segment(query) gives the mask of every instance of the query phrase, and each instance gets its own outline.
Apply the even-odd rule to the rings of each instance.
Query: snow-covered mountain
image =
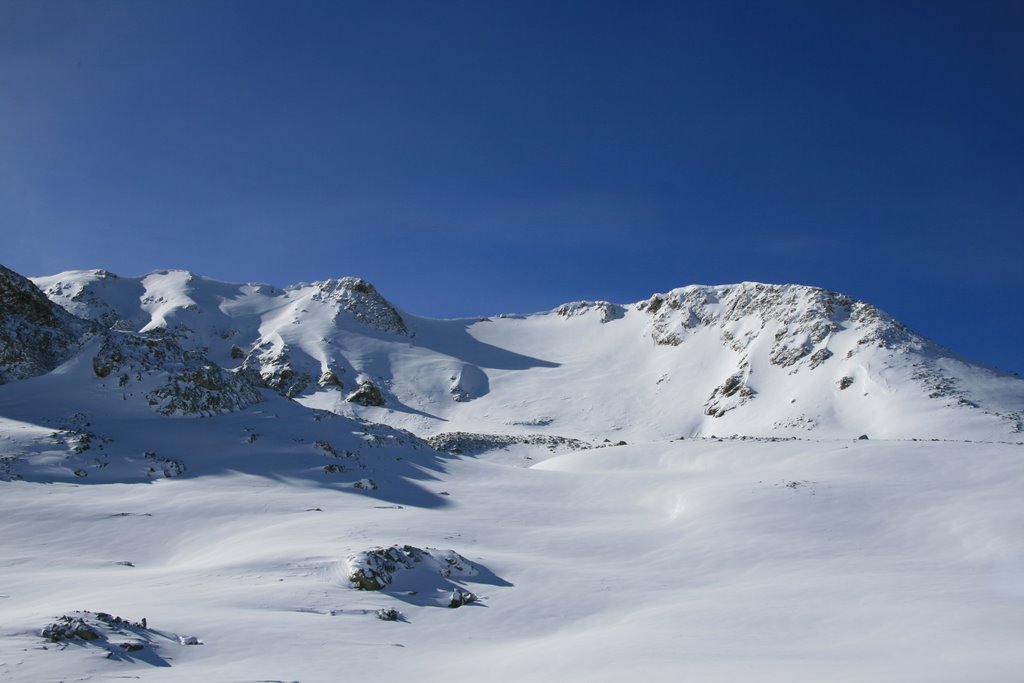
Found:
[[[918,335],[869,304],[817,288],[754,283],[683,287],[630,305],[575,301],[545,313],[456,320],[430,320],[399,310],[367,282],[353,277],[279,288],[266,285],[221,283],[182,271],[160,271],[141,278],[117,277],[105,271],[73,271],[34,280],[51,300],[73,314],[116,332],[173,337],[183,350],[315,408],[404,428],[424,436],[453,431],[555,434],[571,438],[626,440],[717,435],[846,437],[1006,439],[1021,431],[1024,381],[972,363]]]
[[[679,288],[636,303],[574,302],[538,314],[437,321],[402,311],[361,278],[286,286],[223,283],[179,270],[128,278],[89,269],[30,280],[0,268],[0,680],[334,680],[347,679],[614,681],[639,676],[651,681],[1016,681],[1022,668],[1020,603],[1024,581],[1022,420],[1024,380],[960,358],[863,302],[813,287],[751,283]]]

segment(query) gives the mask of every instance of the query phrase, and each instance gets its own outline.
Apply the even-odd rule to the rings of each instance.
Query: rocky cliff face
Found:
[[[69,358],[86,338],[95,332],[94,326],[73,316],[53,302],[30,281],[0,265],[0,384],[47,373]]]

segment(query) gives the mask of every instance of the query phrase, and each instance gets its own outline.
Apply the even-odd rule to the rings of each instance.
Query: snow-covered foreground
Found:
[[[1024,505],[1024,445],[896,441],[777,441],[688,439],[587,450],[553,456],[544,448],[517,452],[429,459],[405,466],[419,474],[415,485],[365,490],[332,485],[319,478],[227,465],[206,473],[142,483],[0,482],[0,680],[22,681],[121,679],[259,681],[415,680],[704,681],[1019,681],[1024,667]],[[352,588],[346,559],[360,551],[394,544],[453,550],[477,565],[475,576],[415,573],[377,593]],[[41,628],[76,610],[111,613],[149,626],[129,632],[147,648],[107,658],[106,641],[50,643],[39,636]],[[446,604],[452,587],[477,594],[477,602],[453,610]],[[380,608],[394,608],[403,615],[396,622],[377,619]],[[4,433],[20,439],[11,423]],[[180,644],[189,635],[202,644]]]

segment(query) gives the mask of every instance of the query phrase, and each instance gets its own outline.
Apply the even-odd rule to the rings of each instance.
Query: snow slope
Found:
[[[638,676],[651,681],[1017,681],[1024,659],[1018,646],[1024,623],[1021,446],[868,442],[742,442],[698,439],[579,452],[526,469],[464,457],[446,458],[421,482],[426,493],[407,496],[331,487],[312,479],[233,471],[140,484],[4,483],[2,530],[0,677],[12,681],[97,680],[140,675],[144,680],[325,681],[354,678],[616,681]],[[158,653],[170,666],[105,658],[106,650],[83,642],[57,647],[37,635],[54,617],[83,609],[147,620],[156,633],[199,637],[201,648],[160,641]],[[348,557],[363,550],[397,543],[454,550],[485,570],[479,576],[407,584],[380,592],[356,591],[346,579]],[[452,584],[481,596],[478,602],[455,610],[444,606]],[[375,618],[379,609],[395,609],[403,616],[394,623]]]
[[[0,386],[0,680],[336,680],[349,679],[618,681],[638,676],[653,681],[1017,681],[1023,667],[1024,595],[1022,381],[970,363],[915,334],[868,305],[813,288],[755,284],[683,288],[631,305],[579,301],[539,315],[432,321],[399,310],[362,279],[351,278],[287,287],[220,283],[178,270],[125,279],[102,271],[76,271],[34,280],[82,331],[59,364]]]

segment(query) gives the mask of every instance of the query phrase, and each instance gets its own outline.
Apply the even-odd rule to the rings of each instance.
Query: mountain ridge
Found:
[[[272,389],[309,407],[386,424],[427,437],[444,431],[526,434],[528,424],[543,423],[540,432],[570,438],[620,440],[732,434],[752,436],[873,434],[883,438],[1011,438],[1023,429],[1024,381],[971,361],[914,332],[871,304],[818,287],[747,282],[730,285],[687,285],[629,304],[579,300],[534,314],[436,320],[401,311],[362,278],[346,277],[280,287],[254,283],[225,283],[182,270],[162,270],[138,277],[120,277],[103,270],[77,270],[33,279],[51,300],[73,313],[115,332],[172,337],[205,371],[200,383],[218,375],[235,387],[225,406],[249,406],[253,400],[233,378],[246,378],[251,386]],[[609,425],[599,410],[566,408],[581,401],[599,402],[615,417]]]

